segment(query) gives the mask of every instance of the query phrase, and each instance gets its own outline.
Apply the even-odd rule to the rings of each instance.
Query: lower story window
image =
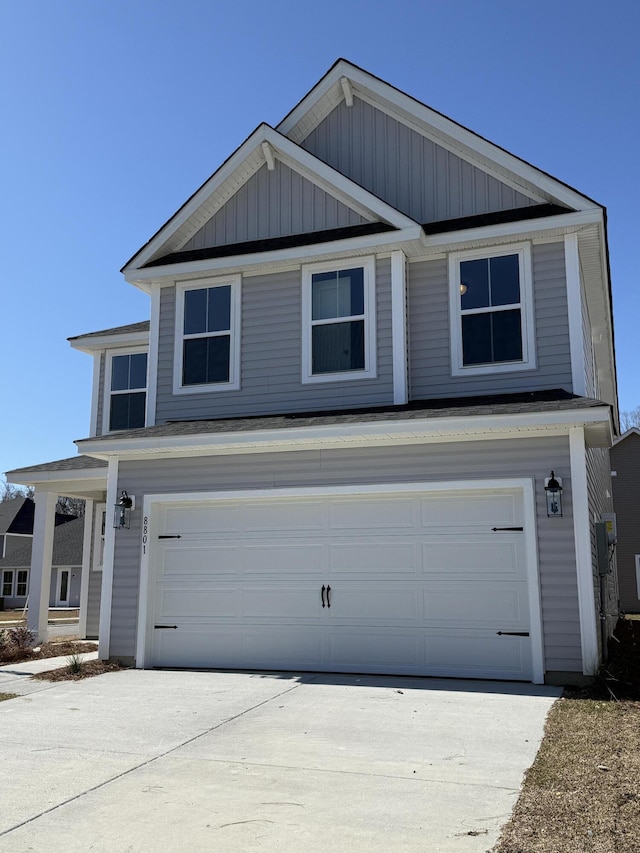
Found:
[[[13,597],[13,588],[14,572],[11,570],[4,570],[2,574],[2,595],[5,597]]]
[[[28,570],[20,570],[17,572],[16,589],[16,597],[26,597],[28,588]]]

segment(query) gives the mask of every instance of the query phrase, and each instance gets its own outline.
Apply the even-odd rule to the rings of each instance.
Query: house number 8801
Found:
[[[146,547],[148,536],[148,516],[143,517],[142,532],[142,546],[143,554],[146,554]]]

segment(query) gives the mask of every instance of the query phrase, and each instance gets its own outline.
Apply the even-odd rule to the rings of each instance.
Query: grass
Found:
[[[616,632],[622,642],[611,644],[609,662],[598,681],[590,690],[567,692],[553,707],[547,720],[544,737],[534,764],[527,773],[522,791],[510,821],[504,828],[494,853],[636,853],[640,848],[640,663],[640,622],[620,622]]]
[[[18,694],[0,692],[0,702],[11,699],[16,698]]]

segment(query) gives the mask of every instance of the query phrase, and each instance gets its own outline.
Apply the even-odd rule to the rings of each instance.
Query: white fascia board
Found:
[[[129,333],[115,335],[101,335],[69,342],[71,347],[82,352],[93,355],[94,353],[105,349],[126,347],[131,346],[138,346],[148,344],[149,338],[149,331]]]
[[[596,224],[600,225],[604,222],[601,208],[587,211],[572,212],[552,216],[473,228],[430,235],[426,235],[424,242],[428,247],[440,252],[446,247],[452,247],[456,244],[473,242],[483,240],[503,240],[507,238],[520,239],[525,236],[529,236],[534,239],[537,233],[553,230],[557,230],[560,235],[564,229],[574,229]]]
[[[8,481],[19,485],[34,486],[50,483],[64,483],[68,482],[80,485],[87,483],[91,485],[98,482],[106,483],[107,473],[107,468],[102,465],[95,468],[88,468],[80,470],[60,470],[37,472],[30,474],[26,472],[21,474],[8,471],[6,475]]]
[[[367,218],[375,219],[380,218],[399,228],[414,226],[414,221],[326,164],[267,125],[262,123],[254,132],[201,188],[193,197],[135,257],[122,271],[129,282],[129,271],[138,270],[157,253],[174,232],[179,229],[224,182],[228,179],[244,160],[265,142],[269,143],[276,157],[303,174],[308,178]]]
[[[573,426],[609,422],[610,416],[608,407],[595,407],[587,410],[545,412],[521,414],[466,416],[461,417],[417,419],[368,423],[337,424],[313,427],[288,427],[280,429],[174,436],[145,437],[115,440],[96,440],[89,438],[76,442],[81,452],[100,458],[121,457],[138,453],[145,454],[152,451],[182,452],[197,448],[199,453],[207,448],[236,452],[244,446],[250,447],[257,452],[270,446],[276,446],[280,449],[320,446],[334,441],[345,446],[353,442],[375,443],[379,440],[401,441],[408,438],[426,442],[432,437],[463,435],[472,440],[483,433],[492,434],[509,431],[561,429],[567,431]]]
[[[341,253],[346,257],[352,255],[354,251],[369,252],[380,247],[393,246],[403,243],[418,241],[424,246],[424,234],[420,225],[414,223],[409,228],[322,243],[312,244],[287,249],[201,260],[131,271],[125,274],[125,279],[130,283],[144,287],[145,280],[153,279],[155,285],[160,277],[173,281],[179,275],[206,275],[215,271],[231,272],[241,269],[247,274],[251,275],[251,267],[266,264],[295,266],[299,263],[315,260],[321,261],[327,256],[340,257]]]
[[[599,208],[593,201],[522,160],[384,82],[343,60],[337,64],[278,127],[280,133],[288,134],[307,112],[314,107],[344,75],[355,87],[355,95],[362,89],[364,94],[370,93],[376,106],[384,110],[387,104],[414,120],[425,125],[423,132],[430,137],[430,130],[443,137],[443,143],[448,139],[475,155],[520,178],[561,202],[579,210]],[[396,117],[402,120],[402,115]]]

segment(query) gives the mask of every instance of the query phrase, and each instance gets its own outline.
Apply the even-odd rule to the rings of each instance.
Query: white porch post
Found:
[[[55,492],[36,490],[34,497],[35,507],[34,528],[29,586],[28,629],[36,633],[38,642],[45,642],[48,638],[48,617],[55,520],[55,509],[58,497]]]
[[[83,543],[79,619],[79,639],[85,639],[86,637],[88,598],[91,566],[92,542],[94,507],[94,500],[87,499],[85,503],[84,530]]]

